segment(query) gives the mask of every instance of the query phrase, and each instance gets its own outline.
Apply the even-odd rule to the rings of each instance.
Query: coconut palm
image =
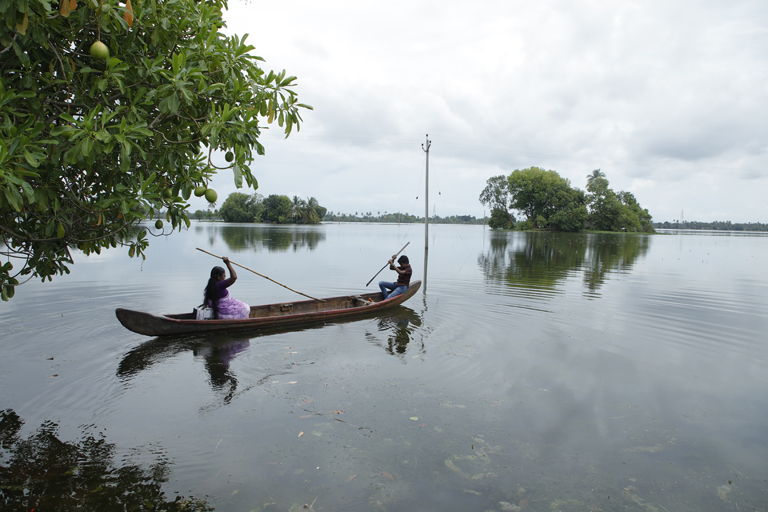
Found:
[[[320,218],[318,211],[319,203],[315,197],[311,197],[306,200],[305,204],[304,213],[304,222],[306,223],[315,224],[319,222]]]
[[[297,196],[293,196],[291,208],[291,215],[295,224],[297,221],[297,217],[299,220],[302,216],[303,210],[305,209],[306,205],[305,201]]]
[[[595,169],[591,174],[587,175],[588,184],[590,184],[596,180],[601,178],[605,178],[606,174],[599,169]]]

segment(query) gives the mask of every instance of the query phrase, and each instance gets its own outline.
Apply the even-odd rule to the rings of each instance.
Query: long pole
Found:
[[[422,143],[422,148],[426,155],[426,168],[425,199],[425,251],[428,250],[428,219],[429,215],[428,208],[429,184],[429,150],[432,142],[428,138],[428,133],[426,136],[426,147]]]
[[[314,300],[317,300],[323,302],[327,302],[323,299],[320,299],[304,294],[268,277],[240,264],[230,260],[230,263],[237,266],[249,271],[257,275],[273,282],[291,291]],[[222,257],[197,247],[197,250],[222,260]]]
[[[383,266],[369,281],[366,285],[366,287],[380,274],[389,264],[389,262]],[[405,246],[397,253],[396,253],[395,257],[397,257],[410,243],[411,242],[407,242]]]

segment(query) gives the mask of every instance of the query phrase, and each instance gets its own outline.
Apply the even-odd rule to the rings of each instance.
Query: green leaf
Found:
[[[243,177],[242,174],[242,170],[239,164],[235,163],[233,167],[233,170],[235,185],[238,188],[242,188]]]
[[[80,152],[82,156],[87,158],[89,155],[93,145],[91,139],[87,137],[81,141],[80,146]]]
[[[33,167],[38,167],[39,163],[37,159],[30,152],[25,149],[23,153],[24,155],[25,160]]]
[[[146,189],[147,187],[153,183],[156,178],[156,173],[152,172],[148,178],[142,183],[141,188],[141,189],[142,194]]]
[[[21,196],[17,190],[10,187],[5,187],[4,194],[7,201],[16,212],[21,211],[23,201]]]

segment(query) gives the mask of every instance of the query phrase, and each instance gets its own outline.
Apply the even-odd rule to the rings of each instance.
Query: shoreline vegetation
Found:
[[[670,229],[727,231],[768,232],[768,224],[758,222],[740,223],[733,223],[729,221],[700,222],[696,221],[673,222],[665,221],[652,223],[655,229]],[[319,223],[365,223],[388,224],[424,224],[424,218],[405,213],[398,215],[398,213],[378,215],[366,214],[359,215],[328,212]],[[479,218],[468,215],[455,215],[446,217],[434,216],[429,218],[430,224],[488,225],[489,217]],[[219,210],[197,211],[192,215],[198,220],[225,222],[230,222],[223,219]],[[626,231],[609,231],[593,229],[588,227],[581,232],[590,233],[626,233]],[[504,231],[523,231],[522,225],[511,228],[495,228]],[[154,218],[163,219],[165,211],[158,211]],[[530,228],[525,231],[548,231],[544,229]],[[271,223],[266,221],[254,220],[253,223]],[[642,232],[628,232],[630,233],[647,234]]]
[[[351,214],[328,212],[322,221],[327,222],[358,222],[395,224],[424,223],[426,218],[399,212],[381,214],[379,211],[375,216],[372,212],[363,212]],[[469,215],[455,215],[444,217],[436,215],[429,217],[429,224],[454,224],[483,225],[487,219],[483,218],[479,218]]]
[[[507,182],[508,178],[501,176],[489,179],[488,185],[481,195],[481,202],[492,206],[491,215],[478,218],[472,215],[429,216],[429,224],[488,225],[491,229],[522,231],[580,231],[592,233],[619,233],[623,232],[652,233],[657,229],[678,229],[768,232],[768,223],[733,223],[729,221],[700,222],[694,221],[651,222],[651,216],[639,206],[630,193],[624,192],[615,193],[606,187],[607,182],[601,172],[595,179],[601,187],[587,186],[596,191],[591,194],[575,194],[580,200],[583,195],[583,206],[591,205],[591,209],[587,210],[586,219],[577,222],[578,229],[559,229],[544,217],[531,220],[517,221],[508,208],[501,207],[502,203],[508,205],[510,200]],[[265,197],[260,194],[249,195],[237,192],[230,194],[219,209],[197,210],[191,215],[198,220],[244,223],[290,224],[350,223],[415,224],[424,223],[424,217],[402,212],[360,212],[348,213],[329,211],[320,205],[315,197],[304,199],[273,194]],[[164,219],[165,211],[157,211],[154,218]],[[583,217],[583,211],[578,215],[572,212],[571,217]],[[602,213],[608,220],[598,218]],[[640,228],[632,217],[633,212]],[[609,203],[607,208],[602,203]]]
[[[759,222],[739,223],[733,223],[729,221],[697,222],[699,221],[675,221],[671,222],[667,221],[654,223],[654,227],[658,229],[677,229],[694,230],[739,231],[768,232],[768,224],[764,224]]]
[[[374,216],[372,212],[355,214],[350,214],[327,212],[320,221],[324,223],[353,223],[414,224],[424,223],[425,218],[399,212],[383,214]],[[448,224],[481,225],[486,224],[487,218],[478,218],[468,215],[455,215],[446,217],[434,216],[429,217],[429,224]],[[224,219],[219,209],[206,211],[198,210],[192,216],[198,220],[204,220],[230,222],[274,223],[263,219],[242,221],[236,220],[229,221]],[[155,218],[164,218],[164,212],[158,212]],[[287,224],[294,223],[299,224],[305,222],[293,222],[291,218],[287,218]],[[309,222],[314,225],[319,222]]]
[[[674,230],[727,231],[742,232],[768,232],[768,224],[757,223],[731,223],[730,221],[705,223],[692,221],[681,223],[665,221],[654,223],[655,229]],[[357,221],[353,215],[328,215],[318,224],[349,223],[398,224],[397,218],[393,221],[376,217],[357,217]],[[430,224],[479,225],[487,225],[482,218],[476,218],[472,216],[460,216],[438,217],[430,217]],[[225,222],[217,210],[210,212],[203,212],[199,210],[195,214],[196,220],[215,222]],[[639,235],[656,234],[647,232],[607,231],[586,228],[580,233],[591,234],[635,234]],[[403,215],[399,223],[404,224],[424,224],[424,218],[420,217]],[[512,228],[496,228],[495,231],[515,231],[546,232],[551,230],[533,228],[524,230],[519,227]],[[473,221],[467,222],[457,220],[465,217],[471,217]],[[163,212],[158,212],[155,218],[164,218]],[[254,221],[254,223],[269,224],[268,222]]]
[[[729,221],[700,222],[694,221],[651,222],[651,216],[646,209],[642,209],[632,194],[627,192],[614,192],[608,188],[604,173],[598,170],[588,177],[587,193],[571,188],[569,182],[554,172],[531,168],[523,171],[515,171],[509,177],[501,176],[490,178],[480,197],[481,203],[491,206],[491,216],[479,218],[471,215],[429,216],[429,224],[486,225],[495,230],[584,232],[597,233],[654,233],[656,229],[678,229],[768,232],[768,223],[733,223]],[[329,211],[313,197],[305,199],[274,194],[265,197],[257,193],[252,195],[236,192],[230,194],[219,209],[197,210],[192,216],[198,220],[244,223],[288,224],[351,223],[416,224],[424,223],[424,217],[402,212],[373,211],[348,213]],[[538,204],[529,195],[537,190],[546,198]],[[514,209],[526,215],[528,219],[518,221],[510,210]],[[166,212],[158,211],[154,218],[163,218]],[[573,200],[570,204],[562,200],[564,196]],[[509,179],[513,178],[515,188],[511,188]],[[557,188],[562,189],[558,200]]]
[[[305,200],[295,196],[291,197],[273,194],[266,197],[258,193],[251,195],[235,192],[230,194],[219,209],[197,210],[191,215],[198,220],[220,220],[225,222],[248,223],[301,224],[318,224],[322,222],[411,223],[423,223],[425,218],[402,212],[358,212],[351,214],[330,211],[320,205],[316,198],[310,197]],[[429,222],[433,224],[467,224],[484,225],[487,219],[466,215],[454,215],[445,217],[429,216]],[[155,218],[161,219],[165,217],[165,212],[158,211]]]

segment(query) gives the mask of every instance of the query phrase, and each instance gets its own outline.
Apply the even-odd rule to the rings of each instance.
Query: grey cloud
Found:
[[[583,189],[585,174],[598,167],[607,172],[613,188],[627,190],[637,177],[645,179],[640,203],[673,212],[681,207],[697,212],[743,210],[742,220],[760,220],[760,201],[723,197],[730,193],[755,198],[765,196],[768,153],[768,58],[767,3],[761,0],[698,0],[590,3],[550,0],[534,3],[518,1],[486,1],[469,6],[450,0],[442,3],[396,0],[394,4],[336,1],[331,8],[303,0],[289,6],[279,3],[259,5],[260,18],[295,20],[293,44],[280,45],[282,34],[277,27],[261,27],[259,43],[270,45],[269,64],[300,76],[300,99],[316,108],[305,114],[301,133],[286,140],[269,140],[268,157],[276,174],[296,168],[294,180],[313,192],[331,190],[325,184],[332,180],[341,202],[332,209],[350,210],[342,204],[372,204],[379,199],[370,183],[378,173],[409,169],[403,176],[411,180],[424,161],[420,146],[426,132],[434,141],[432,156],[436,171],[443,174],[449,213],[483,212],[476,198],[488,177],[533,165],[554,169]],[[737,183],[725,192],[716,189],[725,178]]]

